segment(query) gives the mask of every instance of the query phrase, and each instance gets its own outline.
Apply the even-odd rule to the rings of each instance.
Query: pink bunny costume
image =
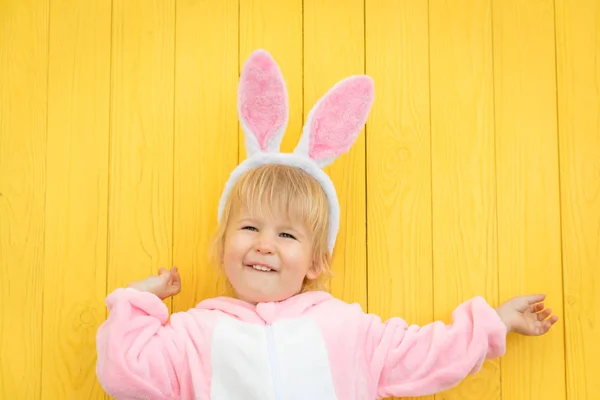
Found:
[[[238,399],[289,400],[376,399],[393,396],[418,396],[440,392],[456,385],[468,375],[479,371],[484,360],[504,355],[506,328],[495,311],[479,296],[458,306],[453,313],[453,324],[446,325],[439,321],[420,327],[409,325],[400,318],[392,318],[384,322],[375,315],[364,313],[358,304],[347,304],[322,291],[307,292],[280,302],[262,303],[254,306],[237,299],[222,297],[205,300],[189,311],[172,314],[169,322],[168,310],[161,300],[152,294],[129,288],[120,288],[109,294],[106,301],[110,314],[97,333],[97,377],[104,390],[115,399],[233,400]],[[248,158],[235,169],[226,185],[219,207],[219,219],[227,195],[235,181],[247,169],[266,163],[283,163],[304,169],[321,183],[329,199],[331,214],[328,248],[333,249],[339,225],[339,207],[333,184],[322,169],[350,148],[365,123],[373,101],[373,81],[367,76],[354,76],[339,82],[311,110],[300,140],[293,153],[283,154],[278,151],[287,123],[288,109],[286,88],[278,66],[267,52],[259,50],[252,54],[242,70],[239,92],[239,115],[244,132]]]

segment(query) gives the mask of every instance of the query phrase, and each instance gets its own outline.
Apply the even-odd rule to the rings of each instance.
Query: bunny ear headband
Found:
[[[335,188],[330,178],[322,169],[330,164],[342,154],[350,149],[365,124],[374,99],[374,86],[371,78],[364,75],[351,76],[337,83],[316,103],[309,113],[297,146],[292,153],[281,153],[279,149],[288,121],[289,110],[286,85],[278,65],[268,52],[261,50],[255,50],[244,65],[241,73],[238,91],[238,114],[244,134],[247,157],[231,174],[226,184],[219,203],[218,216],[220,221],[229,192],[237,180],[245,172],[262,164],[282,164],[297,167],[314,177],[321,185],[328,199],[330,215],[328,238],[328,248],[332,253],[338,231],[340,215],[338,199]]]

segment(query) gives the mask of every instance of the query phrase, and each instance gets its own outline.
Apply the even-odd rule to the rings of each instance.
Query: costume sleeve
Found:
[[[175,330],[168,322],[168,310],[164,303],[155,295],[130,288],[120,288],[111,293],[106,299],[109,315],[107,319],[100,327],[97,334],[97,357],[96,372],[98,380],[105,392],[117,400],[128,399],[179,399],[178,369],[185,363],[185,353],[183,349],[186,332]]]
[[[365,331],[365,354],[372,381],[372,387],[376,389],[378,398],[392,397],[419,396],[437,393],[458,385],[467,375],[477,373],[485,360],[501,356],[505,353],[506,327],[494,309],[489,306],[483,298],[475,297],[456,308],[452,315],[452,323],[448,325],[438,321],[422,326],[409,325],[400,318],[393,318],[385,322],[370,314],[366,314]]]

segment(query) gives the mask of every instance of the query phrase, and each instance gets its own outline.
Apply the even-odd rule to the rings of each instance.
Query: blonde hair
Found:
[[[226,233],[229,221],[233,212],[243,207],[253,215],[272,217],[276,215],[283,215],[293,220],[302,222],[307,230],[313,236],[313,266],[320,268],[319,278],[312,280],[304,279],[301,292],[312,290],[324,290],[331,276],[331,255],[328,248],[329,210],[329,204],[326,195],[318,181],[310,175],[299,168],[277,164],[266,164],[247,171],[238,179],[231,190],[224,207],[222,217],[213,241],[212,252],[212,257],[222,271],[222,263]]]

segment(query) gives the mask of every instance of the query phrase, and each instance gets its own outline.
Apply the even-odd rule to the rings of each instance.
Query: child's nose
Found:
[[[274,252],[274,246],[272,238],[265,234],[261,234],[257,239],[255,246],[257,252],[265,254],[270,254]]]

